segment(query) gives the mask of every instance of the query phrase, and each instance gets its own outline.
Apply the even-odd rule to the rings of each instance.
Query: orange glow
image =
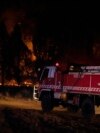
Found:
[[[30,60],[32,61],[36,61],[36,56],[34,54],[34,46],[33,48],[34,45],[32,41],[32,36],[31,35],[27,35],[23,34],[22,39],[25,44],[30,51],[31,53],[31,55],[29,55]]]
[[[36,56],[33,54],[32,53],[31,60],[32,61],[36,61]]]
[[[18,84],[16,80],[14,79],[9,80],[11,81],[7,81],[6,80],[5,85],[14,86],[18,86]]]

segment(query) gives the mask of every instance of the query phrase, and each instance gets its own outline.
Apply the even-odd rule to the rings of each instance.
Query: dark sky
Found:
[[[87,43],[99,38],[100,31],[99,10],[99,6],[95,5],[94,4],[93,2],[89,3],[87,3],[83,1],[79,2],[80,1],[75,0],[68,2],[67,3],[60,0],[61,1],[55,1],[53,0],[45,2],[41,2],[37,0],[12,0],[3,0],[5,1],[0,1],[0,7],[1,11],[10,7],[26,10],[28,15],[37,19],[40,27],[41,34],[48,35],[46,36],[52,35],[56,37],[60,38],[68,42],[70,40],[75,43],[75,42],[78,43],[82,42],[83,43]]]
[[[69,49],[75,47],[73,48],[78,49],[79,53],[79,54],[78,58],[81,54],[80,49],[84,49],[88,50],[84,53],[89,53],[89,50],[91,50],[91,47],[93,43],[97,41],[100,43],[100,10],[99,3],[97,3],[93,1],[89,2],[85,2],[84,0],[72,0],[65,2],[62,0],[51,0],[44,2],[41,0],[43,2],[41,2],[38,0],[0,0],[0,10],[2,13],[4,9],[5,10],[9,8],[17,9],[18,10],[20,9],[26,12],[29,19],[30,18],[35,18],[37,23],[38,23],[38,39],[36,39],[43,43],[39,43],[40,45],[44,43],[45,42],[42,42],[40,38],[45,37],[43,38],[51,37],[55,38],[61,44],[58,46],[63,45],[64,47],[65,53],[66,55],[66,49],[69,48]],[[75,55],[77,52],[78,51],[75,51]],[[74,58],[74,56],[71,57]]]

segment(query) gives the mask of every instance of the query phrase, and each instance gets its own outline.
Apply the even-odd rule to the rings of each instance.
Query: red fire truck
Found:
[[[41,104],[43,111],[50,111],[57,105],[63,105],[64,107],[68,107],[68,109],[70,109],[74,111],[76,111],[79,109],[81,110],[83,114],[90,115],[94,114],[95,112],[95,105],[99,106],[100,102],[100,66],[85,66],[75,65],[71,65],[69,68],[63,71],[62,70],[61,71],[59,66],[48,66],[43,69],[40,79],[39,92],[39,99],[41,102]]]

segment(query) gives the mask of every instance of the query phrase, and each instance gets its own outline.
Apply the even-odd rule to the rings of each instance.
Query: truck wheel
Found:
[[[48,112],[52,111],[53,107],[53,100],[50,94],[46,94],[42,96],[41,103],[42,109],[44,112]]]
[[[66,101],[62,101],[62,105],[65,109],[67,106],[67,102]]]
[[[79,107],[76,105],[72,105],[70,104],[67,108],[69,112],[76,113],[79,111]]]
[[[82,109],[81,107],[82,111],[82,115],[86,118],[91,118],[95,113],[94,104],[91,99],[88,98],[84,100],[82,104]]]

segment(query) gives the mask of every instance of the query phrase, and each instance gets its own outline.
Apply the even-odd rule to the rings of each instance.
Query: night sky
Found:
[[[11,0],[7,0],[5,1],[0,1],[0,10],[2,11],[8,8],[12,8],[11,7],[18,9],[22,9],[25,10],[30,17],[33,17],[37,19],[38,25],[40,27],[38,27],[40,35],[48,36],[52,36],[59,40],[63,41],[67,44],[69,44],[75,46],[82,46],[89,45],[95,41],[95,40],[99,40],[100,32],[99,9],[96,3],[96,6],[92,1],[91,3],[87,3],[83,1],[80,2],[76,0],[76,1],[65,2],[61,1],[52,1],[42,2],[34,0],[35,1],[29,0],[17,0],[13,1]]]

